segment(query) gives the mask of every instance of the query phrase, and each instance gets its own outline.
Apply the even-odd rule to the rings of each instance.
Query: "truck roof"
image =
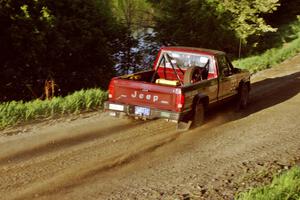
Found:
[[[188,52],[195,53],[199,53],[208,55],[212,56],[217,55],[224,55],[225,53],[226,52],[216,50],[201,48],[192,47],[176,46],[169,46],[167,47],[162,47],[161,50],[174,51]]]

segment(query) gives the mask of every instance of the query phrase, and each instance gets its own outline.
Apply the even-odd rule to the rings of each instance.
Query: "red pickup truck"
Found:
[[[113,78],[110,83],[109,88],[109,99],[104,105],[105,110],[110,112],[112,116],[126,115],[145,119],[164,118],[178,123],[178,128],[184,129],[188,129],[192,124],[197,126],[203,124],[204,114],[205,110],[211,105],[222,101],[229,98],[235,97],[238,108],[243,108],[247,106],[250,88],[250,73],[245,70],[234,68],[224,52],[213,50],[199,48],[185,47],[162,47],[154,63],[153,69],[132,74]]]

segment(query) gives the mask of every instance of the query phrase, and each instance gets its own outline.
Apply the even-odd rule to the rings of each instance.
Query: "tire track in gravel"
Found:
[[[120,132],[143,124],[143,122],[128,122],[130,121],[119,121],[119,124],[112,124],[108,126],[99,127],[99,121],[95,124],[89,124],[89,131],[87,132],[85,128],[79,127],[73,127],[68,129],[62,130],[68,134],[61,134],[61,129],[57,129],[49,131],[41,135],[35,135],[31,137],[25,138],[25,140],[19,141],[11,141],[0,145],[0,149],[3,149],[0,153],[0,166],[9,163],[14,162],[20,162],[31,158],[37,156],[41,156],[48,153],[52,151],[59,151],[64,149],[70,147],[97,139],[103,138]]]
[[[179,133],[170,133],[164,136],[158,135],[154,136],[152,140],[144,143],[139,141],[139,145],[133,147],[129,149],[125,152],[119,154],[115,156],[109,156],[109,158],[102,160],[93,160],[87,163],[72,167],[71,169],[67,169],[60,172],[54,176],[42,182],[35,181],[35,183],[30,185],[24,189],[20,190],[12,195],[11,194],[3,199],[29,199],[33,198],[37,194],[42,195],[47,192],[54,192],[63,188],[74,187],[75,185],[79,185],[82,180],[86,178],[91,177],[103,171],[125,164],[129,162],[133,159],[135,159],[142,155],[170,142],[176,139],[179,135]]]
[[[49,179],[55,182],[54,180],[59,181],[63,174],[71,174],[76,175],[73,177],[80,177],[85,176],[92,171],[99,171],[122,164],[128,161],[142,153],[149,151],[176,138],[178,134],[175,132],[169,130],[174,130],[175,126],[164,121],[159,122],[154,121],[148,123],[146,127],[142,125],[126,130],[124,130],[117,135],[112,135],[105,138],[98,138],[97,140],[86,143],[83,143],[70,149],[64,149],[61,151],[48,152],[48,154],[42,154],[42,156],[37,156],[23,162],[17,163],[10,163],[1,167],[0,170],[0,191],[3,193],[9,193],[16,190],[21,191],[25,188],[31,188],[36,183]],[[104,162],[104,164],[98,164]]]

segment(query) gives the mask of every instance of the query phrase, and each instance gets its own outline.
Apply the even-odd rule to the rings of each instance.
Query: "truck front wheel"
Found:
[[[249,100],[249,88],[246,84],[242,84],[239,90],[239,92],[237,102],[237,110],[240,110],[246,108],[248,104]]]
[[[204,121],[204,105],[201,101],[200,103],[197,103],[194,108],[193,123],[193,127],[195,127],[203,125]]]

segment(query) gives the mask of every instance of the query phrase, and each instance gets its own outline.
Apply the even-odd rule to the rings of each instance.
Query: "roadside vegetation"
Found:
[[[294,56],[300,52],[300,16],[297,21],[292,23],[289,25],[284,26],[282,30],[278,31],[278,33],[280,36],[279,41],[276,41],[280,47],[272,48],[259,55],[250,56],[246,58],[239,60],[233,62],[234,65],[243,68],[250,70],[251,72],[255,72],[263,70],[271,67],[284,61],[285,60]],[[290,42],[286,42],[289,38]]]
[[[299,200],[300,198],[300,167],[294,167],[287,172],[281,175],[277,176],[275,176],[271,184],[262,187],[256,188],[254,188],[246,192],[242,193],[238,195],[237,200],[281,200],[285,199],[292,200]]]
[[[98,110],[102,108],[104,102],[107,98],[107,92],[99,89],[90,89],[88,90],[83,90],[75,92],[72,94],[65,97],[55,97],[50,100],[39,100],[39,99],[28,102],[17,101],[13,101],[0,104],[0,129],[23,122],[34,120],[38,120],[47,118],[52,117],[50,118],[58,117],[70,114],[77,114],[81,112],[88,111]]]

